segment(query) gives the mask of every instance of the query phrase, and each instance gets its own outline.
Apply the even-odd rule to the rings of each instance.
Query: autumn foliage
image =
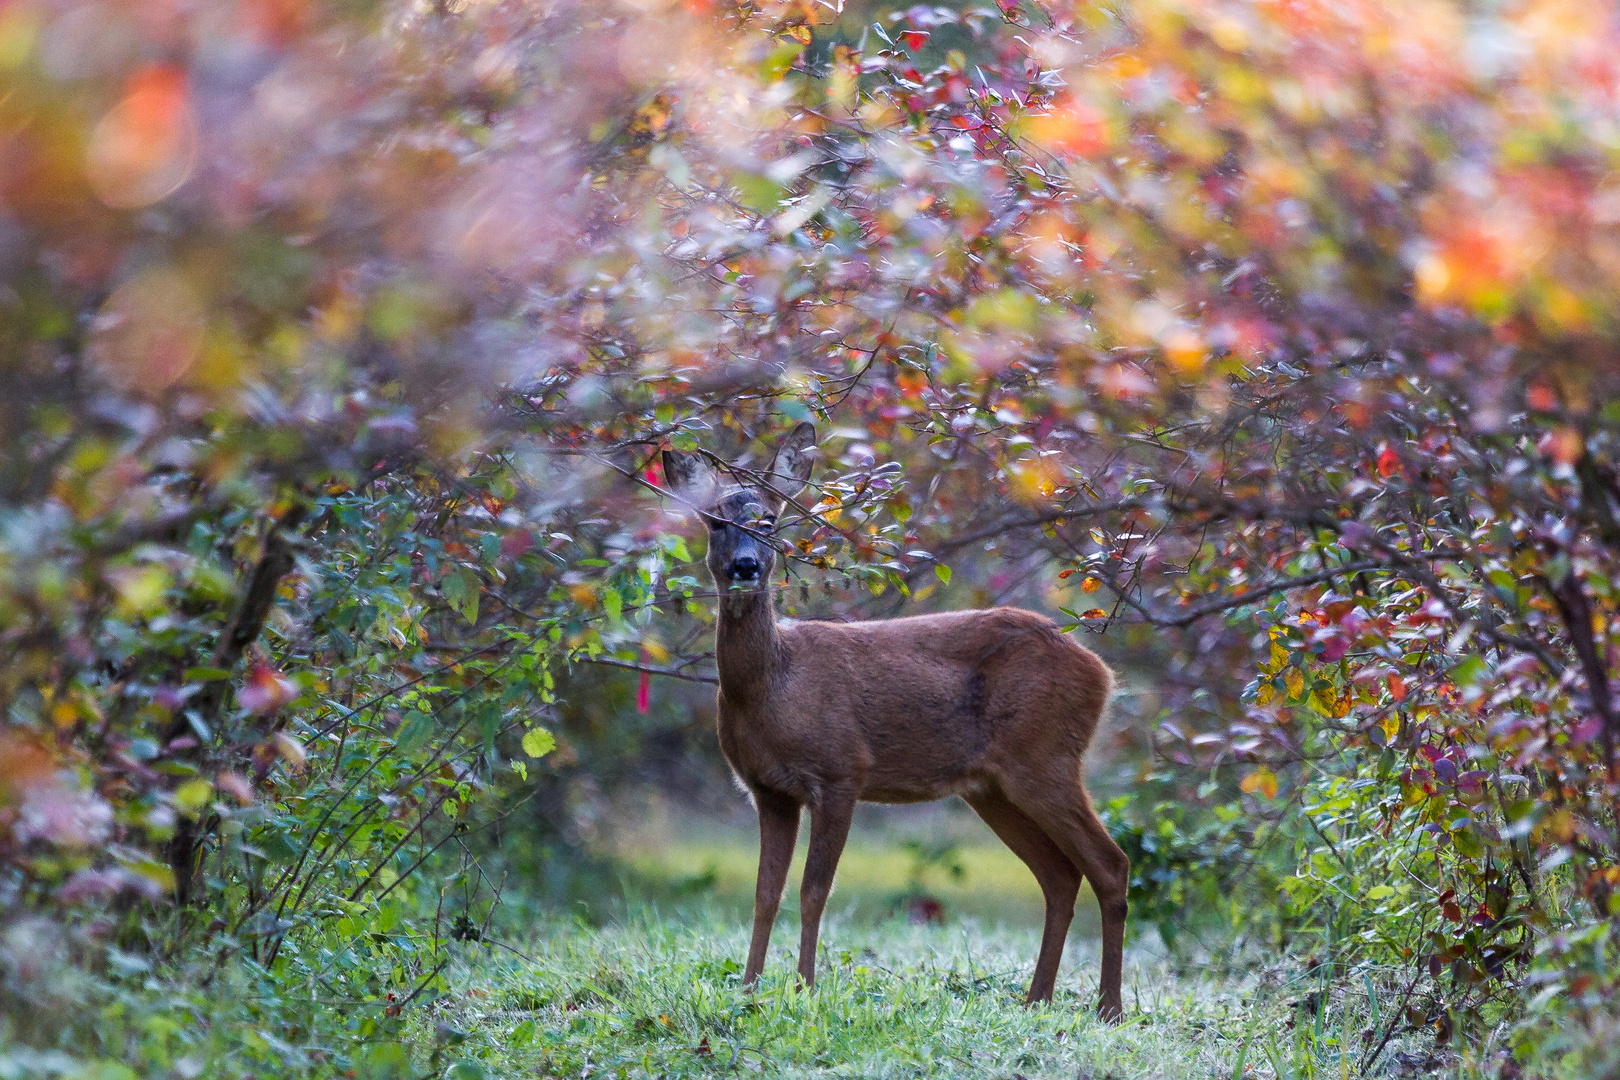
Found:
[[[118,911],[107,935],[171,904],[268,968],[309,963],[336,916],[316,899],[400,900],[425,848],[484,825],[553,745],[555,680],[576,664],[639,669],[642,714],[666,676],[705,679],[704,611],[685,526],[654,465],[661,447],[710,447],[751,468],[775,431],[812,416],[829,432],[811,493],[788,523],[787,603],[799,612],[876,615],[1003,600],[1048,608],[1134,664],[1148,772],[1258,825],[1233,842],[1292,844],[1272,887],[1275,943],[1336,941],[1338,965],[1372,964],[1405,991],[1398,1022],[1443,1038],[1487,1016],[1526,1022],[1527,986],[1547,987],[1597,1060],[1613,1046],[1620,903],[1620,704],[1614,697],[1620,545],[1620,185],[1613,177],[1620,35],[1608,5],[1568,0],[1511,3],[1155,0],[845,11],[819,3],[327,3],[286,0],[203,6],[13,0],[0,7],[0,551],[0,887],[7,912]],[[410,979],[433,978],[439,926],[389,961]],[[1119,829],[1146,836],[1148,806],[1124,806]]]

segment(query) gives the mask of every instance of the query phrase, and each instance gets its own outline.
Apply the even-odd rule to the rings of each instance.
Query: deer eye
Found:
[[[711,531],[719,531],[725,528],[728,523],[725,519],[713,517],[706,517],[706,523]]]

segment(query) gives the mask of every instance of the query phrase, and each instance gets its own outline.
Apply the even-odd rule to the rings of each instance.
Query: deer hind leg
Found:
[[[793,801],[771,793],[762,791],[754,793],[760,826],[760,859],[757,879],[753,931],[744,977],[744,986],[753,986],[763,969],[770,936],[786,881],[799,828],[800,806]]]
[[[800,893],[801,915],[801,938],[798,970],[800,978],[808,986],[814,983],[816,953],[820,923],[840,857],[848,836],[857,799],[856,792],[836,789],[824,792],[811,806],[811,828],[809,845]]]
[[[1079,779],[1076,767],[1075,778],[1057,789],[1036,783],[1009,789],[1009,796],[1022,811],[1036,821],[1090,883],[1100,905],[1102,950],[1098,1011],[1099,1017],[1113,1024],[1123,1018],[1121,995],[1124,926],[1128,909],[1129,860],[1101,823]]]
[[[964,798],[994,832],[1032,871],[1043,893],[1046,909],[1042,941],[1025,1004],[1050,1001],[1068,930],[1072,921],[1081,875],[1075,865],[1057,846],[1041,827],[999,792],[973,794]]]

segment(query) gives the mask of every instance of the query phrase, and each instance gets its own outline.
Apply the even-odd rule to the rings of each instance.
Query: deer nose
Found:
[[[730,576],[735,579],[752,580],[758,576],[759,566],[757,559],[753,556],[745,555],[734,559],[729,567]]]

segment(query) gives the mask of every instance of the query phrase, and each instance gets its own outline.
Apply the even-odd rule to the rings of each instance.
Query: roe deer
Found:
[[[754,924],[743,982],[751,986],[760,975],[797,837],[801,807],[810,809],[810,841],[801,890],[800,978],[812,985],[820,922],[857,802],[912,803],[960,795],[1032,870],[1047,903],[1044,933],[1026,1003],[1049,1001],[1082,878],[1089,880],[1100,905],[1103,946],[1098,1011],[1108,1022],[1121,1019],[1121,969],[1129,862],[1098,819],[1082,782],[1082,761],[1111,691],[1112,672],[1096,655],[1068,638],[1046,617],[1019,609],[999,608],[850,623],[776,621],[771,581],[776,555],[775,520],[809,480],[814,427],[802,422],[779,443],[763,485],[727,483],[697,455],[663,452],[664,473],[673,492],[702,515],[710,530],[706,564],[721,596],[717,629],[718,739],[729,764],[754,798],[761,830]]]

